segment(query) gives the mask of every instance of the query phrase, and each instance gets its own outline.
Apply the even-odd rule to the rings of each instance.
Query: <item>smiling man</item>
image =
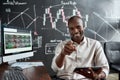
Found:
[[[104,80],[107,76],[109,72],[109,69],[108,62],[105,55],[102,47],[99,41],[86,37],[85,38],[84,32],[84,28],[82,18],[78,16],[72,16],[68,21],[68,26],[71,37],[71,40],[67,40],[62,42],[58,44],[55,51],[55,55],[53,59],[52,64],[51,66],[54,71],[57,72],[57,77],[59,77],[59,80],[78,80],[82,79],[89,80]],[[95,66],[97,66],[101,67],[101,70],[97,71],[99,72],[94,72],[92,68],[90,68]],[[80,68],[88,67],[88,68],[81,70],[81,69],[76,72],[74,72],[74,69],[79,67]]]

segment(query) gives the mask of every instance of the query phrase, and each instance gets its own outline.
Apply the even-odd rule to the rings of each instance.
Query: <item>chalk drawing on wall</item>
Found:
[[[45,30],[55,30],[55,31],[60,33],[63,37],[67,37],[66,38],[70,36],[69,33],[69,31],[67,27],[67,21],[69,17],[75,15],[79,15],[79,17],[81,13],[86,13],[84,14],[83,14],[84,24],[86,28],[86,30],[88,34],[88,37],[92,32],[93,34],[93,38],[102,42],[113,41],[120,41],[120,31],[113,25],[108,21],[105,18],[105,16],[101,16],[101,14],[96,11],[92,10],[94,11],[88,9],[88,13],[82,12],[85,10],[81,9],[83,10],[80,9],[83,8],[87,10],[86,8],[89,8],[85,6],[79,7],[77,6],[81,5],[85,5],[84,4],[77,0],[65,0],[67,1],[60,0],[56,3],[47,5],[46,7],[46,3],[44,3],[45,5],[43,6],[37,4],[31,4],[31,6],[27,6],[25,7],[23,6],[25,5],[29,5],[29,2],[25,1],[23,2],[19,2],[17,0],[11,0],[13,5],[13,6],[17,4],[16,2],[20,3],[19,4],[19,5],[23,4],[22,6],[24,7],[23,9],[17,11],[17,10],[15,11],[9,8],[9,7],[5,9],[7,14],[6,25],[10,26],[14,24],[14,25],[18,26],[17,25],[21,24],[25,29],[29,29],[33,30],[34,34],[35,35],[39,36],[39,34],[43,38],[48,35],[45,35],[40,32],[42,31],[46,31],[46,33],[48,32]],[[45,49],[46,53],[51,52],[51,53],[54,51],[50,51],[50,47],[49,49],[48,46],[49,42],[51,47],[52,46],[56,43],[52,42],[50,42],[50,40],[46,42],[42,41],[45,43]],[[6,3],[2,3],[5,5],[10,5],[10,0],[7,0]],[[21,21],[16,23],[17,19],[18,19]],[[54,38],[49,38],[52,40],[54,40]],[[92,20],[92,24],[90,21]],[[90,11],[92,12],[89,13],[89,11]],[[51,35],[53,32],[50,33]],[[104,10],[106,10],[105,7]],[[89,32],[91,33],[89,34],[88,32]],[[90,5],[89,2],[88,4]],[[97,2],[96,4],[98,4]],[[93,19],[91,19],[92,17]],[[49,36],[49,32],[48,34]],[[13,15],[15,16],[12,16]]]

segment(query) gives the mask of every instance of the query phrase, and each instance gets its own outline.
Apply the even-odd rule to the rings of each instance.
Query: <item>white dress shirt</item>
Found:
[[[98,66],[102,66],[104,73],[105,71],[106,76],[108,75],[109,71],[109,67],[108,62],[105,55],[102,47],[99,41],[85,37],[84,36],[84,40],[79,44],[76,43],[75,46],[76,44],[76,51],[72,52],[72,54],[68,55],[65,56],[65,58],[63,66],[60,68],[57,66],[55,61],[57,56],[61,53],[61,51],[64,47],[64,45],[70,40],[63,41],[57,45],[59,46],[56,47],[55,54],[55,55],[53,59],[52,64],[51,66],[54,71],[57,72],[57,76],[66,80],[74,79],[75,80],[83,78],[85,78],[85,77],[79,74],[73,72],[73,70],[77,67],[85,67]]]

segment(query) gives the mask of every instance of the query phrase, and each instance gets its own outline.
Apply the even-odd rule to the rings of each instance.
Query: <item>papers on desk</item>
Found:
[[[14,63],[10,66],[13,67],[17,67],[17,66],[22,68],[23,69],[28,68],[34,66],[44,66],[43,62],[18,62]]]

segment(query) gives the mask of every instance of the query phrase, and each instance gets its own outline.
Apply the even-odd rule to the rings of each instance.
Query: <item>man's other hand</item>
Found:
[[[84,76],[87,78],[89,78],[93,80],[100,80],[104,78],[105,78],[105,74],[102,70],[102,68],[97,71],[95,71],[91,68],[84,68],[82,69],[82,68],[76,71],[75,72]]]

